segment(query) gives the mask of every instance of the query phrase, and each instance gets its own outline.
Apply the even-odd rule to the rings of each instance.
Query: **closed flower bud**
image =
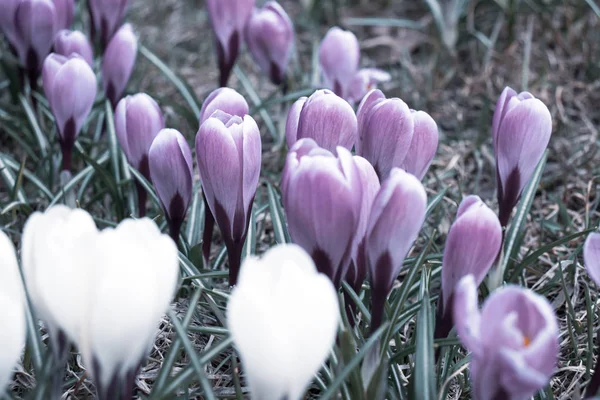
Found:
[[[225,87],[242,45],[244,30],[255,6],[255,0],[207,0],[206,4],[215,38],[218,63],[220,74],[220,86]]]
[[[56,12],[56,28],[55,26],[56,31],[70,28],[73,22],[74,15],[75,11],[75,0],[52,0],[55,6]]]
[[[338,27],[332,27],[327,33],[320,44],[319,51],[319,60],[325,86],[331,89],[339,96],[345,98],[349,97],[349,90],[358,70],[360,59],[360,50],[358,41],[356,37],[352,32],[343,30]]]
[[[381,325],[386,297],[392,289],[393,283],[401,270],[404,259],[416,239],[424,221],[427,204],[427,199],[425,190],[419,180],[412,175],[394,167],[388,179],[384,181],[372,204],[365,239],[365,254],[370,273],[372,292],[372,306],[371,329],[375,330]]]
[[[503,227],[507,225],[513,208],[517,203],[525,186],[529,181],[549,142],[552,130],[552,119],[549,111],[545,104],[528,92],[518,93],[506,86],[498,101],[494,113],[492,130],[496,161],[499,210],[499,218]]]
[[[89,5],[92,40],[99,39],[102,48],[106,47],[115,33],[120,27],[128,6],[130,0],[89,0],[88,7]]]
[[[43,87],[58,128],[59,140],[63,155],[63,170],[70,170],[72,149],[76,138],[80,131],[92,108],[97,92],[97,84],[96,77],[89,65],[80,57],[76,54],[69,58],[53,53],[45,59],[43,71]]]
[[[241,358],[242,366],[248,380],[252,399],[271,400],[300,400],[313,378],[327,359],[334,344],[340,320],[337,292],[327,277],[319,273],[310,257],[296,245],[279,245],[266,252],[262,259],[248,258],[244,263],[237,287],[232,291],[227,308],[228,326]]]
[[[180,229],[185,217],[192,195],[193,161],[191,150],[182,134],[174,129],[162,129],[153,141],[149,151],[149,159],[150,175],[158,196],[163,206],[173,240],[177,243]]]
[[[386,82],[391,80],[391,75],[388,73],[382,70],[374,68],[363,68],[358,71],[354,77],[350,85],[347,100],[352,103],[360,102],[367,93],[373,89],[376,88],[379,83]]]
[[[130,24],[125,24],[116,32],[110,41],[105,51],[102,63],[102,67],[103,85],[106,98],[110,100],[114,108],[121,98],[124,92],[134,67],[137,53],[137,39]]]
[[[464,276],[473,275],[476,285],[481,284],[499,254],[502,241],[502,228],[494,212],[484,204],[478,196],[472,195],[464,198],[458,209],[456,219],[449,231],[446,241],[442,265],[441,300],[438,305],[438,314],[435,334],[436,338],[445,338],[453,327],[452,314],[452,306],[455,288],[457,284]]]
[[[356,162],[349,151],[341,147],[337,149],[339,157],[317,147],[315,143],[304,138],[294,145],[287,156],[285,170],[282,176],[282,186],[283,202],[287,217],[288,228],[292,241],[299,245],[311,255],[319,271],[329,276],[335,286],[339,286],[341,279],[345,276],[351,261],[353,240],[358,226],[363,191]]]
[[[243,117],[249,113],[249,108],[248,104],[243,96],[235,90],[227,87],[222,87],[211,92],[202,105],[200,113],[200,126],[207,119],[212,116],[215,111],[219,110],[230,115],[235,116]]]
[[[93,51],[90,43],[85,35],[79,31],[61,30],[56,36],[54,42],[54,51],[58,54],[68,57],[75,53],[80,55],[92,68],[93,64]]]
[[[291,107],[286,124],[286,141],[290,149],[296,141],[303,138],[311,138],[322,148],[334,152],[337,146],[341,146],[349,150],[353,147],[357,137],[357,119],[352,107],[344,100],[329,90],[318,90],[308,98],[303,97],[297,100]]]
[[[547,385],[556,368],[559,350],[559,331],[555,313],[547,299],[525,288],[511,285],[503,287],[493,292],[484,303],[481,312],[478,308],[477,284],[475,279],[471,274],[461,279],[455,290],[456,295],[453,310],[458,335],[462,343],[472,354],[470,370],[472,384],[471,397],[475,400],[484,400],[505,399],[518,400],[532,397],[537,391]]]
[[[97,234],[92,247],[92,254],[87,259],[94,267],[90,275],[86,296],[89,300],[86,304],[82,333],[78,342],[84,362],[94,381],[97,391],[97,398],[104,400],[132,397],[133,383],[138,370],[153,345],[160,321],[170,305],[179,280],[179,264],[177,247],[167,235],[161,234],[155,223],[146,217],[138,220],[127,219],[120,223],[116,229],[109,228]]]
[[[248,23],[246,30],[246,41],[249,50],[256,62],[269,77],[272,82],[277,85],[281,84],[284,80],[291,53],[294,43],[294,28],[291,20],[283,8],[276,1],[268,1],[262,8],[254,11]]]
[[[588,274],[596,284],[598,286],[600,286],[600,233],[596,232],[589,234],[586,240],[583,251],[584,261],[585,267]]]
[[[15,47],[21,64],[29,73],[30,81],[34,84],[38,74],[46,57],[49,53],[52,46],[54,36],[58,29],[56,8],[54,4],[51,0],[21,0],[15,11],[15,38],[13,44]]]
[[[260,132],[254,120],[248,115],[243,117],[233,116],[221,111],[217,111],[201,125],[196,137],[196,152],[199,172],[206,200],[219,227],[228,250],[230,268],[229,285],[235,285],[239,271],[242,248],[246,238],[252,205],[258,184],[261,165],[261,141]]]
[[[25,320],[24,296],[22,283],[14,247],[11,241],[6,234],[0,231],[0,322],[3,328],[2,336],[0,342],[0,393],[3,393],[7,384],[10,380],[14,367],[18,360],[24,347],[26,329]]]
[[[373,90],[364,97],[357,112],[358,118],[359,134],[357,152],[372,163],[380,179],[385,180],[393,167],[399,167],[416,176],[420,179],[424,176],[435,154],[438,142],[438,133],[436,124],[426,112],[412,110],[400,99],[396,98],[388,99],[378,90]]]
[[[4,0],[0,2],[0,28],[6,37],[11,46],[16,47],[17,45],[16,41],[17,39],[16,24],[15,17],[17,8],[22,0]]]

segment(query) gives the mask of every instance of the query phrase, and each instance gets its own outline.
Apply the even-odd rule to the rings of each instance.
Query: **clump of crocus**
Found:
[[[145,93],[139,93],[132,96],[127,96],[119,102],[115,112],[115,129],[120,145],[130,164],[140,172],[146,179],[150,180],[149,151],[154,139],[165,126],[163,115],[158,105],[154,99]],[[138,212],[140,216],[145,216],[147,193],[141,184],[136,180],[136,186],[138,197]]]
[[[43,71],[43,88],[56,121],[62,153],[62,170],[71,171],[72,151],[76,138],[92,108],[97,91],[97,83],[95,75],[86,61],[77,55],[73,55],[69,58],[53,53],[45,59]]]
[[[0,392],[2,394],[13,373],[13,369],[19,358],[25,343],[25,313],[23,288],[14,246],[9,238],[4,232],[0,231],[0,321],[2,321],[2,339],[0,342]]]
[[[372,307],[371,320],[371,331],[375,331],[382,324],[385,302],[387,297],[392,288],[393,284],[401,269],[405,258],[417,237],[425,218],[427,203],[427,198],[424,187],[416,177],[398,168],[394,168],[391,172],[389,178],[383,182],[372,204],[365,239],[365,257],[370,274]]]
[[[600,287],[600,233],[596,232],[589,235],[584,244],[583,253],[585,267],[588,274],[596,284],[596,285]],[[586,389],[585,398],[587,399],[597,395],[600,387],[600,358],[599,358],[594,369],[594,373]]]
[[[472,354],[470,369],[472,385],[472,399],[477,400],[516,399],[528,399],[547,384],[556,368],[559,349],[559,329],[553,309],[547,299],[527,289],[511,285],[503,287],[493,292],[483,305],[482,310],[478,310],[477,285],[475,278],[470,274],[460,280],[455,290],[455,298],[453,310],[458,335],[462,343]]]
[[[358,40],[352,32],[343,30],[338,27],[333,27],[327,33],[319,46],[319,60],[323,78],[323,85],[331,89],[339,96],[353,103],[361,101],[364,95],[378,83],[392,79],[389,74],[381,70],[369,68],[359,70],[360,58],[360,50]]]
[[[75,53],[80,55],[92,68],[93,64],[93,51],[90,43],[85,35],[79,31],[72,31],[64,29],[58,32],[54,40],[54,49],[55,53],[68,57]]]
[[[104,53],[102,64],[102,68],[103,86],[106,98],[110,101],[114,108],[122,96],[133,70],[137,54],[137,39],[130,24],[125,24],[116,32],[110,41]]]
[[[294,28],[291,20],[283,8],[276,1],[269,1],[260,9],[255,9],[248,23],[246,30],[246,41],[249,50],[255,61],[268,76],[273,84],[279,85],[283,83],[294,43]]]
[[[302,398],[307,387],[328,356],[335,341],[340,319],[337,292],[327,277],[319,273],[310,257],[300,247],[293,245],[279,245],[266,252],[262,259],[250,258],[245,260],[237,287],[232,291],[227,308],[228,326],[237,348],[249,383],[252,399],[271,400],[298,400]]]
[[[302,97],[295,102],[290,109],[286,123],[286,141],[290,150],[298,139],[308,138],[312,139],[322,148],[334,152],[337,146],[341,146],[349,150],[354,146],[357,136],[357,118],[352,108],[345,100],[328,90],[318,90],[308,98]]]
[[[99,40],[102,49],[106,47],[115,33],[121,25],[124,16],[128,7],[129,0],[89,0],[88,4],[90,15],[92,41]]]
[[[437,149],[438,141],[438,132],[436,122],[425,112],[412,110],[400,99],[396,98],[386,99],[384,94],[378,90],[373,90],[364,97],[357,111],[358,127],[358,138],[356,146],[357,154],[361,155],[372,163],[380,179],[385,180],[393,167],[401,168],[421,179],[427,171]]]
[[[210,19],[212,29],[214,33],[218,64],[220,75],[219,82],[221,87],[227,86],[228,80],[242,45],[244,32],[246,26],[252,14],[255,4],[255,0],[207,0],[206,3]]]
[[[502,228],[495,214],[478,196],[470,195],[463,199],[458,209],[456,219],[449,231],[445,245],[442,266],[442,272],[441,299],[438,303],[437,319],[435,333],[435,338],[446,338],[453,326],[452,313],[454,298],[454,292],[457,284],[464,276],[472,275],[477,286],[481,284],[499,254],[502,242]]]
[[[540,161],[549,142],[552,130],[552,119],[549,111],[545,104],[528,92],[516,93],[513,89],[506,87],[498,100],[494,113],[492,130],[497,172],[497,191],[499,207],[499,218],[503,227],[507,225],[513,208],[517,203],[525,186],[529,181],[537,165]]]
[[[175,129],[163,129],[158,133],[149,150],[149,168],[152,181],[162,205],[169,225],[171,237],[177,243],[181,226],[184,220],[192,195],[193,161],[191,150],[182,134]]]
[[[235,90],[227,87],[223,87],[212,91],[202,105],[199,120],[200,125],[218,110],[228,114],[243,117],[249,113],[249,107],[244,97]],[[204,264],[208,266],[214,226],[214,216],[212,215],[210,207],[207,202],[205,194],[203,190],[203,195],[205,206],[205,214],[202,249],[203,253]]]
[[[301,139],[292,148],[287,156],[285,168],[282,174],[282,188],[283,204],[286,211],[288,228],[292,241],[299,245],[311,255],[319,271],[327,275],[337,288],[345,276],[351,261],[353,239],[359,224],[363,188],[356,162],[349,151],[341,147],[337,148],[338,157],[320,147],[312,139]]]
[[[247,115],[243,117],[235,116],[217,110],[201,125],[196,137],[196,152],[199,172],[206,200],[219,227],[228,252],[229,264],[229,285],[236,285],[240,267],[242,250],[247,234],[253,201],[259,181],[261,162],[261,140],[259,128],[253,118]]]

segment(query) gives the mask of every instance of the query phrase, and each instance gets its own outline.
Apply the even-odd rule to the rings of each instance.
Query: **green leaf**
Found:
[[[429,300],[429,294],[426,285],[426,274],[423,274],[422,285],[424,293],[421,302],[421,308],[418,314],[416,329],[416,349],[414,366],[414,370],[412,378],[412,386],[414,390],[414,399],[435,400],[437,397],[435,386],[436,386],[436,376],[434,368],[435,364],[434,359],[433,332],[433,317],[434,313]]]
[[[11,188],[13,192],[12,198],[17,200],[21,203],[28,203],[28,201],[19,184],[18,186],[18,181],[14,175],[11,170],[5,163],[3,157],[0,156],[0,174],[5,182],[7,188]]]
[[[157,196],[153,186],[142,174],[130,165],[129,164],[128,169],[131,174],[140,184],[146,191],[149,195],[156,207],[160,209],[162,207],[159,199]]]
[[[278,244],[281,244],[289,242],[289,234],[285,223],[283,219],[284,212],[280,202],[279,197],[276,193],[274,187],[269,183],[267,183],[268,201],[269,208],[275,239]]]
[[[194,188],[194,194],[191,206],[188,215],[186,230],[186,238],[190,246],[192,247],[200,243],[203,224],[204,226],[204,209],[205,205],[200,191],[200,187]]]
[[[44,158],[48,153],[49,144],[46,137],[41,130],[34,111],[26,98],[20,93],[19,99],[29,122],[37,140],[41,154]]]

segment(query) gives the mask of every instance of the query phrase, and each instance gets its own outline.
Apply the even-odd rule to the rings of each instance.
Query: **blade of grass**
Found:
[[[34,112],[26,97],[20,93],[19,100],[25,112],[30,125],[33,130],[35,136],[39,146],[39,149],[43,157],[47,156],[49,145],[48,140],[41,130],[38,122]]]
[[[7,186],[7,188],[11,188],[13,192],[13,199],[17,199],[20,203],[28,203],[28,201],[20,187],[18,187],[16,178],[9,167],[5,163],[3,157],[0,156],[0,173]]]
[[[267,182],[268,202],[272,225],[276,243],[281,244],[288,242],[289,234],[284,223],[283,218],[284,213],[281,204],[273,186]]]
[[[429,301],[428,280],[427,273],[423,273],[421,281],[422,294],[421,307],[417,318],[416,333],[416,348],[413,377],[411,378],[414,391],[414,398],[426,400],[434,400],[437,398],[436,393],[436,375],[434,369],[435,364],[434,359],[433,332],[433,314],[432,307]]]

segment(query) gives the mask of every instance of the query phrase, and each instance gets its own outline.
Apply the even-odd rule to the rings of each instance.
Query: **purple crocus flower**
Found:
[[[360,49],[358,41],[356,37],[352,32],[343,30],[338,27],[331,27],[321,42],[319,49],[319,61],[322,72],[325,87],[331,88],[337,95],[343,98],[347,98],[349,94],[349,90],[357,73],[360,61]]]
[[[116,32],[110,41],[105,51],[102,63],[102,67],[103,85],[106,98],[110,100],[114,108],[122,96],[133,70],[137,54],[137,39],[130,24],[125,24]]]
[[[247,115],[243,117],[233,116],[221,111],[217,111],[201,125],[196,137],[196,152],[199,171],[207,203],[219,226],[228,251],[230,268],[229,275],[230,286],[236,284],[240,266],[242,250],[247,234],[253,201],[259,181],[261,162],[261,138],[259,129],[253,118]]]
[[[242,45],[244,31],[255,5],[255,0],[207,0],[206,4],[211,22],[211,26],[215,36],[218,65],[220,72],[220,86],[225,87]]]
[[[499,218],[503,227],[507,225],[513,208],[517,203],[525,186],[529,181],[537,165],[540,161],[549,142],[552,130],[552,119],[549,111],[545,104],[528,92],[522,92],[518,94],[510,87],[506,87],[497,102],[493,119],[492,131],[496,162],[499,211]]]
[[[124,16],[128,8],[129,0],[89,0],[89,7],[91,26],[91,33],[92,41],[100,40],[101,48],[105,48],[121,25]]]
[[[424,188],[418,179],[412,175],[395,167],[391,172],[389,178],[383,182],[374,200],[372,205],[365,237],[365,257],[370,273],[372,296],[371,330],[375,331],[381,324],[383,317],[385,301],[402,267],[403,262],[417,236],[424,222],[427,204],[427,196]]]
[[[318,90],[308,98],[302,97],[295,102],[290,109],[286,123],[286,141],[290,149],[296,141],[303,138],[311,138],[322,148],[334,152],[337,146],[341,146],[349,150],[353,148],[357,135],[357,119],[352,107],[344,100],[329,90]]]
[[[357,115],[359,131],[356,149],[358,154],[364,157],[372,163],[380,179],[385,180],[393,167],[399,167],[416,176],[420,179],[424,176],[435,154],[438,143],[438,134],[437,125],[426,112],[412,110],[400,99],[396,98],[386,99],[382,92],[378,90],[373,90],[364,97],[358,109]]]
[[[184,220],[192,195],[193,161],[191,150],[182,134],[175,129],[162,129],[155,138],[149,150],[149,168],[152,181],[162,205],[169,225],[171,237],[177,243],[181,226]]]
[[[294,43],[294,28],[291,20],[283,8],[276,1],[269,1],[260,9],[255,9],[250,19],[246,28],[246,41],[249,50],[255,61],[268,76],[273,83],[277,85],[283,83]]]
[[[286,159],[285,169],[282,175],[282,195],[287,217],[288,228],[292,241],[306,250],[312,257],[319,271],[327,275],[337,287],[345,276],[351,261],[353,239],[359,224],[362,195],[361,179],[357,164],[349,151],[341,147],[337,148],[338,157],[319,147],[312,139],[301,139],[291,149]]]
[[[54,51],[58,54],[68,57],[72,54],[77,53],[92,67],[93,65],[93,51],[90,43],[85,35],[79,31],[72,31],[64,29],[58,32],[54,41]]]
[[[165,126],[163,115],[156,101],[145,93],[140,93],[123,98],[118,104],[115,111],[115,129],[120,145],[130,164],[142,174],[146,179],[150,180],[149,150],[154,139]],[[140,217],[145,215],[147,194],[144,188],[136,181],[138,196],[138,210]]]
[[[438,311],[435,334],[435,338],[445,338],[453,327],[452,310],[454,291],[458,282],[466,275],[472,275],[477,285],[481,284],[499,254],[502,241],[502,228],[495,213],[477,196],[471,195],[464,198],[458,209],[456,219],[449,231],[445,246],[442,267],[441,299],[438,304]]]
[[[352,81],[348,90],[348,95],[347,100],[353,104],[361,101],[367,93],[376,88],[379,83],[386,82],[391,80],[391,75],[385,71],[375,68],[362,68],[357,72]]]
[[[472,399],[477,400],[493,400],[497,399],[518,400],[530,398],[537,391],[547,385],[556,368],[559,350],[559,331],[555,313],[547,299],[525,288],[511,285],[503,287],[493,292],[483,305],[482,310],[478,310],[477,285],[474,275],[467,275],[456,285],[453,311],[458,335],[462,343],[472,354],[470,369],[472,384]]]
[[[47,56],[43,67],[43,88],[56,121],[63,158],[62,163],[62,169],[70,171],[72,151],[75,140],[80,131],[92,108],[97,91],[97,84],[96,77],[88,64],[79,55],[73,55],[69,58],[53,53]]]
[[[52,0],[55,6],[56,12],[56,30],[61,30],[70,28],[73,22],[75,10],[75,0]]]

